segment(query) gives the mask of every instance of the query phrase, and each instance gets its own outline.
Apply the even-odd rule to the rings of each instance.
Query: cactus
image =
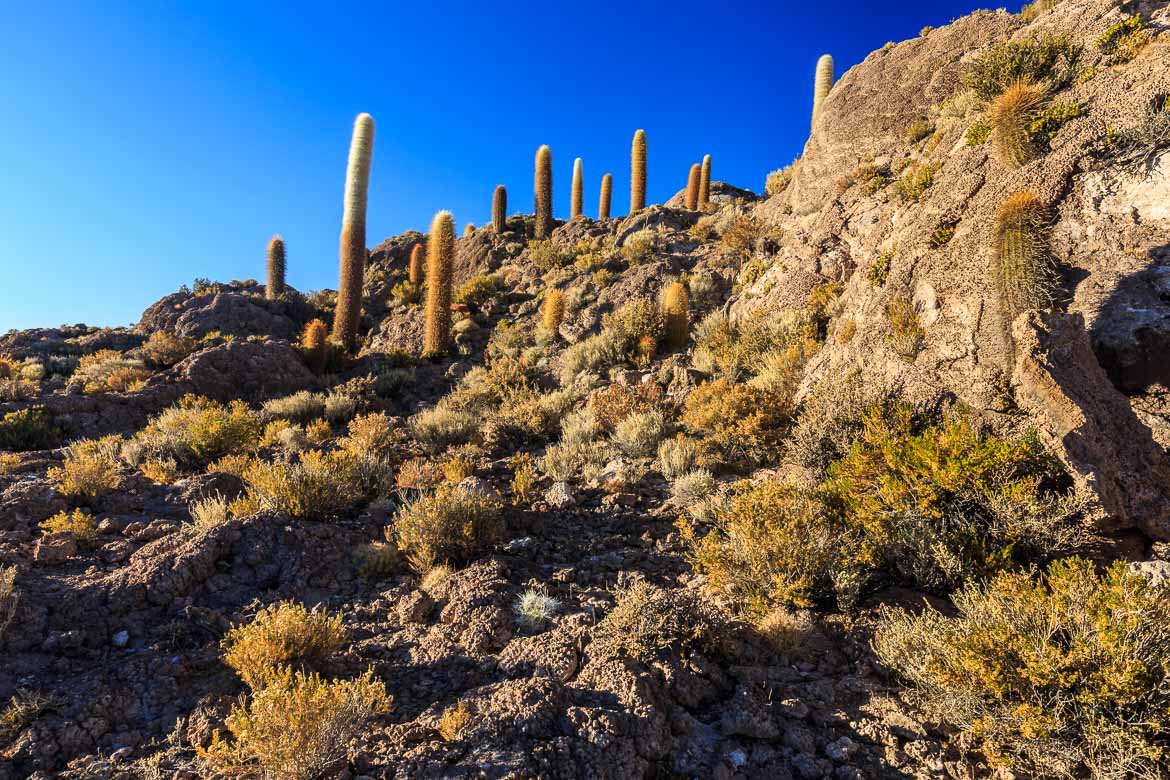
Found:
[[[558,289],[552,289],[547,294],[542,305],[541,316],[541,326],[544,331],[551,335],[555,336],[562,321],[565,309],[565,298],[563,292]]]
[[[711,161],[711,155],[704,155],[702,163],[698,199],[698,209],[705,209],[710,203]]]
[[[1048,101],[1047,89],[1043,86],[1026,80],[1018,80],[991,102],[988,112],[993,148],[996,159],[1008,167],[1017,168],[1034,158],[1039,153],[1031,133],[1032,120]]]
[[[634,133],[631,152],[631,180],[630,213],[632,215],[645,208],[646,198],[646,174],[647,159],[646,136],[644,130],[639,129]]]
[[[598,215],[598,220],[608,220],[610,216],[612,197],[612,176],[609,172],[603,175],[601,185]]]
[[[450,212],[440,211],[433,219],[428,246],[428,264],[426,278],[426,300],[424,342],[423,355],[429,357],[440,356],[448,351],[450,339],[453,261],[454,263],[454,220]]]
[[[279,298],[285,291],[286,256],[284,242],[278,234],[270,239],[267,250],[267,270],[266,299],[273,300]]]
[[[1056,283],[1056,272],[1046,241],[1047,210],[1036,195],[1026,190],[1010,195],[1001,205],[997,212],[995,230],[996,279],[1005,313],[1009,323],[1020,313],[1029,309],[1046,308],[1053,303]]]
[[[662,306],[665,340],[670,347],[678,349],[685,347],[688,339],[690,320],[690,298],[688,288],[682,282],[674,282],[666,288],[663,298]]]
[[[415,244],[412,248],[409,262],[408,273],[409,282],[417,288],[423,283],[423,268],[424,264],[423,257],[424,252],[422,244]]]
[[[349,153],[344,200],[344,208],[340,244],[340,281],[333,327],[333,339],[351,351],[354,347],[361,310],[364,269],[367,255],[366,240],[366,211],[368,184],[375,128],[373,119],[369,114],[361,113],[355,121]]]
[[[693,210],[697,208],[698,203],[701,169],[700,164],[693,164],[690,168],[685,196],[685,208],[689,210]]]
[[[571,201],[571,214],[570,218],[573,219],[583,215],[583,164],[581,158],[576,158],[574,164],[572,180]]]
[[[465,225],[463,236],[466,237],[471,236],[475,231],[475,224],[470,222]]]
[[[834,75],[834,64],[832,56],[824,53],[817,61],[814,86],[814,99],[811,124],[814,128],[820,110],[833,85]]]
[[[493,197],[492,212],[492,222],[494,231],[498,234],[504,233],[506,226],[507,196],[506,188],[502,185],[498,185],[495,189]]]
[[[312,371],[319,375],[324,372],[329,360],[330,345],[328,341],[328,332],[327,327],[321,319],[314,319],[305,325],[301,340],[301,350],[307,364]]]
[[[542,145],[536,153],[535,168],[534,193],[535,199],[535,221],[534,236],[538,239],[547,239],[552,229],[552,157],[550,148],[546,145]]]

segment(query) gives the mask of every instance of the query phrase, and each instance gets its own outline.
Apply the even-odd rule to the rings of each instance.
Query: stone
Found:
[[[562,510],[574,506],[576,502],[569,484],[563,481],[554,482],[544,493],[544,499],[552,509]]]
[[[111,641],[114,647],[123,648],[128,645],[130,636],[128,631],[124,629],[115,633],[112,638]]]
[[[37,542],[33,557],[35,562],[46,565],[56,565],[68,560],[77,554],[78,548],[76,540],[73,534],[66,532],[43,535]]]

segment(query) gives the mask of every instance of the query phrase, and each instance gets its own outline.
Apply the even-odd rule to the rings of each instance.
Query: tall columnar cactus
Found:
[[[705,209],[710,203],[710,194],[711,172],[712,162],[711,155],[708,154],[704,156],[702,163],[700,183],[699,187],[698,204],[698,209]]]
[[[598,216],[598,220],[608,220],[610,217],[610,213],[612,201],[612,174],[607,173],[603,175],[601,185]]]
[[[541,328],[551,336],[555,336],[562,321],[565,309],[565,298],[563,292],[558,289],[552,289],[547,294],[542,305],[541,316]]]
[[[369,114],[361,113],[355,121],[349,153],[345,188],[343,217],[340,241],[340,280],[333,329],[333,338],[347,349],[351,350],[355,347],[357,329],[360,322],[364,271],[367,253],[366,242],[366,211],[369,175],[375,129],[374,121]]]
[[[278,234],[270,239],[267,250],[267,268],[266,299],[273,300],[279,298],[285,291],[286,255],[284,242]]]
[[[1053,260],[1047,244],[1047,209],[1036,195],[1026,190],[1010,195],[998,209],[995,227],[996,280],[999,288],[1006,317],[1009,323],[1021,312],[1033,309],[1049,307],[1053,302],[1057,278]]]
[[[537,239],[546,239],[552,231],[552,157],[550,148],[546,145],[542,145],[536,153],[535,168],[534,193],[535,199],[535,223],[534,234]]]
[[[640,129],[634,133],[631,152],[631,180],[630,211],[631,215],[645,208],[646,201],[647,153],[647,144],[645,131]]]
[[[422,244],[415,244],[412,248],[409,262],[408,273],[409,282],[413,285],[417,287],[421,286],[424,276],[424,260],[423,258],[424,252]]]
[[[662,307],[665,339],[669,346],[676,349],[685,347],[688,339],[690,320],[690,298],[688,288],[682,282],[675,282],[666,288],[663,298]]]
[[[1020,79],[992,101],[988,111],[993,151],[1000,162],[1011,168],[1017,168],[1034,158],[1038,151],[1032,137],[1031,126],[1036,114],[1047,104],[1048,92],[1043,85]]]
[[[475,231],[475,224],[470,222],[465,225],[463,236],[466,237],[471,236]]]
[[[701,170],[700,164],[693,164],[690,168],[685,196],[685,208],[692,210],[696,209],[698,204]]]
[[[428,264],[426,276],[426,298],[424,344],[423,356],[438,356],[447,352],[450,344],[452,284],[455,231],[453,216],[450,212],[440,211],[433,219],[428,246]]]
[[[492,222],[494,231],[498,234],[502,234],[506,228],[507,195],[506,188],[502,185],[498,185],[495,189],[493,197],[492,212]]]
[[[575,158],[572,178],[571,205],[571,219],[578,217],[583,215],[583,164],[581,158]]]
[[[312,371],[319,375],[324,373],[329,357],[328,329],[324,322],[318,318],[307,323],[304,329],[301,340],[301,350],[307,364]]]
[[[820,110],[833,85],[834,79],[834,64],[832,56],[824,53],[819,59],[816,66],[814,89],[814,99],[811,125],[814,127]]]

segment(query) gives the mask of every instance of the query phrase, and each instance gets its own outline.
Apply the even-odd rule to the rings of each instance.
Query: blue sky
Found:
[[[425,230],[436,210],[450,209],[461,225],[489,221],[491,193],[498,182],[509,190],[509,212],[532,210],[533,153],[544,142],[554,150],[554,211],[566,214],[573,158],[584,158],[587,213],[595,214],[601,174],[614,173],[614,213],[628,206],[629,144],[634,129],[645,128],[649,141],[649,201],[660,202],[684,186],[690,164],[711,153],[715,178],[760,192],[765,174],[798,156],[807,135],[815,59],[823,52],[834,54],[838,75],[889,40],[905,39],[973,10],[975,2],[941,1],[741,4],[735,11],[710,3],[430,3],[86,2],[0,0],[0,321],[0,330],[83,322],[100,325],[132,324],[148,304],[195,278],[262,278],[265,244],[274,232],[287,240],[290,283],[302,290],[334,287],[345,162],[353,117],[367,110],[377,121],[368,213],[368,243],[411,229]]]

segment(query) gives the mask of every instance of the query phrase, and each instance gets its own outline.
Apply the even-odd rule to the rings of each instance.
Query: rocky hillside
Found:
[[[1170,362],[1170,43],[1168,3],[1042,0],[1018,14],[982,11],[875,52],[835,81],[799,161],[770,175],[765,196],[716,181],[692,209],[686,192],[622,218],[558,220],[544,240],[533,215],[515,214],[456,238],[447,258],[442,230],[391,237],[368,251],[354,349],[325,339],[340,295],[200,280],[150,306],[132,330],[77,326],[7,333],[0,345],[0,778],[554,778],[1160,777],[1170,773],[1165,715],[1170,707]]]

